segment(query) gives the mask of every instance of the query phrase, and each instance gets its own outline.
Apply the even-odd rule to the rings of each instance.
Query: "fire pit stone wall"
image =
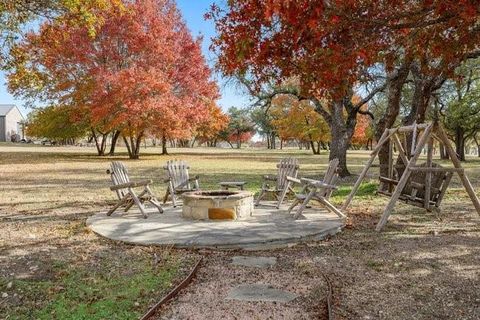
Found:
[[[182,216],[187,219],[200,220],[238,220],[250,217],[253,210],[253,196],[251,192],[245,191],[195,191],[183,194],[183,199]]]

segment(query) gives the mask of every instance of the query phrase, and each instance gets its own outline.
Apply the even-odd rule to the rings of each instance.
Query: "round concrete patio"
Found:
[[[177,247],[230,249],[265,249],[285,246],[310,240],[320,240],[329,235],[333,235],[342,230],[344,222],[335,215],[320,208],[307,208],[300,219],[294,220],[292,215],[288,214],[286,208],[276,209],[273,203],[256,207],[252,217],[246,220],[236,221],[216,221],[188,220],[181,217],[181,207],[174,208],[166,206],[163,214],[159,214],[157,210],[149,209],[149,217],[145,220],[138,211],[131,210],[127,215],[119,211],[109,216],[102,212],[88,218],[86,223],[88,227],[96,233],[107,238],[134,244],[145,245],[173,245]]]

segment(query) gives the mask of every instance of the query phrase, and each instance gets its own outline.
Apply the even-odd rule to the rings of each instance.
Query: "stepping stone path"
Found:
[[[230,290],[226,298],[227,300],[250,301],[273,302],[290,302],[298,296],[294,294],[289,292],[288,292],[272,288],[271,286],[263,284],[247,284],[238,286]]]
[[[230,290],[226,298],[228,300],[251,301],[274,302],[288,302],[296,298],[297,295],[284,291],[273,288],[271,285],[261,284],[244,284],[236,287]],[[232,265],[248,267],[265,268],[273,266],[277,263],[276,257],[234,256],[232,259]]]
[[[276,264],[278,262],[277,261],[276,257],[266,257],[238,256],[234,256],[232,259],[232,263],[233,265],[250,267],[265,268],[270,267]]]

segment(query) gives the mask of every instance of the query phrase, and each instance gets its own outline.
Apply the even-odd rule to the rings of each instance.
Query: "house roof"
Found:
[[[17,108],[16,107],[15,105],[5,104],[0,104],[0,116],[6,116],[13,108]]]

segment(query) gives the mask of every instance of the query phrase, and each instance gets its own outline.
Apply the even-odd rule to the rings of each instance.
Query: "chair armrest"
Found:
[[[152,183],[152,180],[148,179],[149,180],[145,180],[136,182],[130,182],[122,184],[115,185],[110,187],[111,190],[113,191],[121,189],[138,187],[145,186],[147,186]]]
[[[265,180],[271,181],[275,181],[277,180],[277,176],[264,175],[263,178]]]
[[[309,178],[300,178],[301,182],[304,184],[308,184],[314,182],[320,181],[321,180],[316,180]]]
[[[288,181],[299,184],[301,184],[301,180],[300,179],[288,176],[286,177],[287,181]]]
[[[167,177],[163,179],[163,182],[166,183],[171,181],[172,180],[171,177]]]
[[[199,179],[199,175],[195,175],[197,176],[187,179],[190,181],[194,181]]]
[[[313,180],[314,179],[301,178],[302,183],[307,184],[310,186],[312,186],[318,188],[337,189],[339,188],[336,186],[325,183],[323,181]]]

